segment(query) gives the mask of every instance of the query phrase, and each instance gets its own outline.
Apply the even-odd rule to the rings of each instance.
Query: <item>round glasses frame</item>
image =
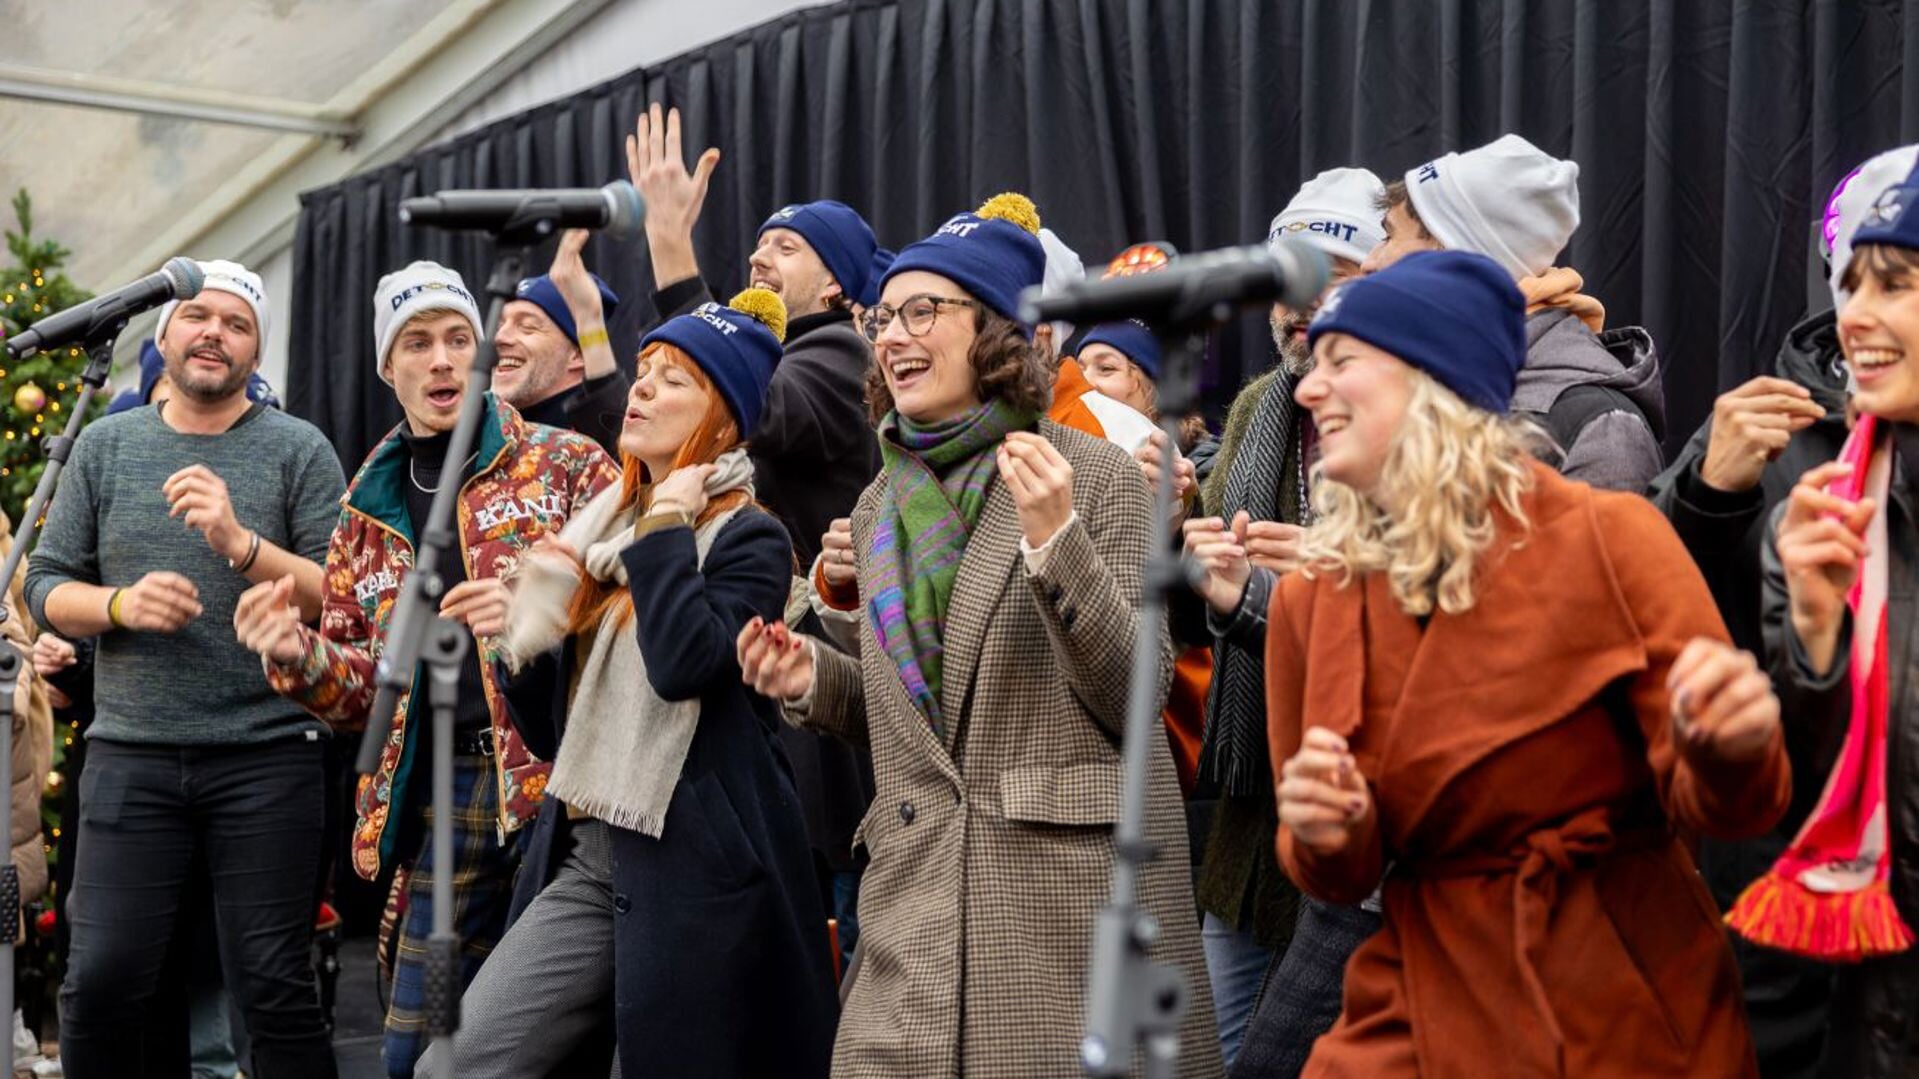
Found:
[[[897,315],[903,317],[905,330],[910,337],[921,337],[928,333],[936,323],[941,307],[956,306],[982,309],[982,304],[975,300],[935,296],[928,294],[917,294],[906,298],[897,308],[887,304],[879,304],[865,310],[859,320],[859,328],[869,343],[877,343]]]

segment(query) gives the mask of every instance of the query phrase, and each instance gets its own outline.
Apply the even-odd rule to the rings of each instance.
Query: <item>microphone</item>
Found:
[[[467,229],[500,232],[546,222],[544,232],[556,228],[603,229],[610,238],[623,240],[635,234],[645,218],[644,200],[629,181],[617,181],[600,188],[556,189],[501,189],[449,190],[403,200],[398,210],[402,223],[458,230]]]
[[[157,271],[114,291],[40,319],[20,333],[6,340],[6,351],[11,360],[18,361],[39,352],[89,339],[99,330],[112,326],[115,333],[132,316],[171,301],[190,299],[201,291],[205,274],[196,262],[184,257],[174,257]]]
[[[1051,296],[1042,296],[1039,288],[1027,288],[1021,298],[1021,318],[1030,323],[1062,321],[1085,325],[1132,318],[1151,323],[1183,323],[1206,317],[1223,321],[1232,308],[1279,302],[1296,309],[1308,306],[1322,293],[1330,274],[1326,259],[1317,249],[1298,241],[1286,240],[1274,245],[1230,248],[1180,257],[1156,272],[1071,283]]]

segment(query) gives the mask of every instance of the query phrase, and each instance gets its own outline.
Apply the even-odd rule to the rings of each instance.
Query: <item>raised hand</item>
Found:
[[[815,673],[813,650],[808,642],[789,631],[783,622],[768,623],[756,616],[745,625],[736,640],[736,654],[744,683],[763,696],[776,701],[790,702],[804,697],[812,691]]]
[[[1169,439],[1163,430],[1155,430],[1134,453],[1135,462],[1140,465],[1150,491],[1157,492],[1160,481],[1160,473]],[[1197,482],[1195,466],[1188,458],[1176,457],[1173,467],[1174,498],[1170,513],[1169,524],[1176,527],[1183,521],[1187,512],[1188,498]]]
[[[1683,752],[1689,755],[1703,753],[1723,761],[1749,763],[1760,759],[1771,746],[1780,729],[1780,706],[1769,679],[1751,654],[1710,638],[1695,638],[1685,647],[1669,672],[1667,683],[1672,695],[1673,736]]]
[[[1300,748],[1283,766],[1275,789],[1281,825],[1290,828],[1297,842],[1322,856],[1338,853],[1348,845],[1358,824],[1371,815],[1373,806],[1369,788],[1343,738],[1324,727],[1311,727],[1306,731]]]
[[[201,532],[212,550],[231,561],[237,561],[244,556],[251,535],[239,524],[233,511],[227,485],[219,476],[203,465],[195,464],[175,472],[163,483],[163,493],[169,504],[169,516],[183,519],[187,525]]]
[[[588,323],[603,324],[603,304],[599,289],[584,264],[582,253],[590,234],[586,229],[570,229],[563,232],[550,267],[548,276],[565,301],[578,326]]]
[[[443,617],[465,623],[476,637],[492,637],[503,633],[511,598],[511,590],[504,580],[496,578],[463,581],[449,589],[442,598],[440,612]]]
[[[1248,520],[1242,530],[1236,520],[1235,529],[1245,547],[1252,564],[1283,575],[1298,568],[1301,542],[1305,529],[1297,525],[1265,520],[1256,521]]]
[[[119,624],[126,629],[147,632],[174,633],[203,613],[195,585],[182,575],[166,571],[146,573],[139,581],[123,590],[119,604]]]
[[[696,519],[707,505],[706,483],[717,467],[711,464],[698,464],[675,469],[653,487],[649,511],[654,513],[680,511]]]
[[[1214,611],[1223,616],[1232,614],[1240,605],[1252,571],[1244,539],[1249,516],[1242,510],[1235,518],[1232,529],[1219,517],[1199,518],[1187,521],[1182,526],[1184,553],[1200,567],[1204,575],[1199,587],[1201,596]]]
[[[77,661],[76,649],[72,643],[50,632],[43,632],[36,638],[31,651],[31,659],[35,672],[43,678],[51,677],[71,666]]]
[[[1826,410],[1811,399],[1810,391],[1790,380],[1764,376],[1752,379],[1720,396],[1715,402],[1709,443],[1700,467],[1700,476],[1710,487],[1729,492],[1748,491],[1759,484],[1765,466],[1785,448],[1792,435],[1822,418]]]
[[[1022,533],[1029,547],[1038,548],[1050,541],[1066,523],[1072,514],[1072,467],[1047,440],[1036,434],[1017,431],[1007,434],[996,453],[999,474],[1008,485],[1014,498]]]
[[[821,559],[822,573],[828,585],[838,589],[857,583],[857,561],[850,518],[837,518],[832,521],[821,539]]]
[[[294,578],[289,575],[275,580],[257,584],[243,593],[235,608],[234,623],[237,638],[247,648],[281,666],[289,666],[300,661],[305,651],[298,609],[293,603]]]
[[[637,118],[635,134],[627,139],[626,148],[630,178],[645,200],[647,211],[644,224],[658,288],[699,274],[692,247],[692,232],[702,210],[712,175],[722,155],[716,147],[704,150],[690,174],[683,160],[680,115],[676,107],[662,115],[659,103],[654,103]]]
[[[1807,472],[1791,492],[1786,511],[1779,524],[1776,543],[1787,586],[1792,624],[1814,667],[1822,673],[1830,668],[1849,592],[1868,551],[1864,533],[1877,508],[1870,498],[1853,503],[1828,492],[1825,487],[1851,471],[1850,464],[1831,462]]]

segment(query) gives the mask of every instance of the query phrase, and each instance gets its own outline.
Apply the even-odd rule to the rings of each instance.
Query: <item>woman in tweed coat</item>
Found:
[[[1043,261],[1030,202],[1004,195],[901,252],[863,324],[878,360],[870,384],[886,465],[852,512],[862,606],[858,655],[818,646],[776,624],[749,623],[739,640],[743,677],[759,691],[785,703],[789,720],[871,749],[878,793],[855,840],[871,855],[860,898],[862,964],[846,1001],[835,1047],[834,1076],[1077,1076],[1094,917],[1108,897],[1121,783],[1121,740],[1143,565],[1157,534],[1141,472],[1118,448],[1039,418],[1049,394],[1027,327],[1014,322],[1018,289],[1039,282]],[[1152,739],[1147,831],[1164,856],[1145,869],[1140,898],[1165,931],[1154,958],[1181,968],[1191,1001],[1183,1025],[1180,1075],[1219,1075],[1221,1066],[1189,881],[1180,793],[1165,739]],[[1162,641],[1160,693],[1171,668],[1170,645]]]

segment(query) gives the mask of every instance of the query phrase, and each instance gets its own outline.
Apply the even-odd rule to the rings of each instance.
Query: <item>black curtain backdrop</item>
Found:
[[[374,371],[371,298],[378,276],[420,257],[449,263],[479,292],[492,252],[481,238],[405,228],[395,214],[400,199],[448,187],[595,186],[624,176],[623,139],[649,100],[682,108],[689,158],[710,144],[724,152],[696,237],[702,268],[722,296],[740,284],[758,224],[788,201],[834,196],[861,210],[894,248],[1000,190],[1023,190],[1094,271],[1126,243],[1153,237],[1190,251],[1255,241],[1301,182],[1323,168],[1363,164],[1389,180],[1438,153],[1480,145],[1510,130],[1579,163],[1583,223],[1562,262],[1581,271],[1616,323],[1646,324],[1664,355],[1671,446],[1708,414],[1715,393],[1769,367],[1785,329],[1804,313],[1814,261],[1806,238],[1833,182],[1869,155],[1919,136],[1919,8],[1887,0],[856,0],[794,13],[305,196],[296,241],[288,406],[327,432],[350,472],[400,412]],[[612,324],[616,351],[627,358],[653,315],[644,243],[594,240],[586,257],[625,300]],[[1244,378],[1271,361],[1262,320],[1251,316],[1218,340],[1204,372],[1207,402],[1217,412]]]

